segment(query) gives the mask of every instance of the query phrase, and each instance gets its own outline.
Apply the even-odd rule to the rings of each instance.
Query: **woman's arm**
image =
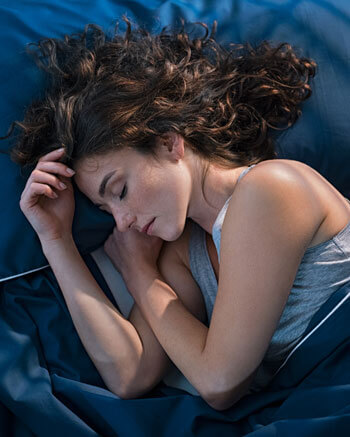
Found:
[[[170,362],[166,355],[136,307],[130,317],[131,322],[126,321],[106,297],[83,262],[73,240],[71,232],[74,210],[74,195],[70,178],[74,172],[70,172],[66,165],[57,161],[64,152],[63,148],[51,152],[42,157],[28,179],[20,201],[21,209],[37,233],[46,256],[49,261],[59,283],[81,340],[109,388],[121,397],[137,396],[151,388],[162,376]],[[66,186],[60,186],[63,181]]]
[[[132,310],[129,321],[123,317],[102,291],[81,257],[72,238],[64,240],[59,240],[43,244],[43,251],[51,266],[61,289],[76,329],[85,348],[108,388],[114,393],[122,398],[137,397],[152,388],[160,379],[170,364],[169,360],[144,320],[136,306]]]
[[[142,315],[137,305],[133,306],[128,320],[123,317],[101,290],[82,259],[72,239],[43,243],[43,251],[51,266],[60,286],[78,334],[87,352],[110,390],[122,398],[135,398],[150,390],[162,379],[171,366],[171,362],[146,321]],[[178,252],[179,242],[175,242],[165,246],[162,253],[161,271],[165,273],[175,289],[181,289],[180,295],[187,310],[200,319],[205,320],[205,311],[200,292],[188,271],[179,262]]]
[[[208,403],[216,409],[227,409],[246,392],[253,376],[265,353],[283,310],[304,252],[323,218],[311,203],[311,196],[305,192],[303,184],[275,164],[253,171],[237,186],[229,206],[222,231],[221,256],[218,292],[209,329],[186,310],[175,293],[153,265],[148,264],[148,270],[144,267],[141,275],[130,275],[127,284],[146,319],[168,355]],[[305,215],[305,207],[310,208]]]
[[[189,230],[188,228],[177,241],[163,244],[159,264],[159,269],[165,276],[170,285],[176,290],[179,290],[178,295],[187,310],[197,318],[202,321],[206,320],[206,313],[203,299],[200,291],[190,272],[183,261],[187,257],[188,247]],[[145,380],[148,380],[147,387],[151,388],[161,380],[172,364],[167,355],[155,336],[149,325],[145,320],[140,311],[138,305],[134,304],[129,316],[129,320],[140,336],[143,348],[142,361],[140,361],[138,375],[130,382],[134,384],[135,389],[130,385],[124,396],[132,398],[140,394],[140,389],[144,386]],[[112,233],[104,245],[105,251],[112,261],[116,258],[118,249],[116,245]]]

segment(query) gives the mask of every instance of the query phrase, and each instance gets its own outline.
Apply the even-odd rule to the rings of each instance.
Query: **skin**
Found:
[[[153,159],[127,149],[100,157],[86,159],[77,163],[75,179],[80,189],[94,202],[113,215],[117,226],[105,245],[147,323],[164,351],[212,407],[221,410],[229,407],[245,394],[265,353],[283,310],[301,260],[306,248],[327,240],[341,230],[350,219],[350,209],[344,198],[316,172],[303,164],[290,161],[275,160],[261,162],[236,185],[238,176],[245,167],[236,167],[229,170],[210,165],[205,182],[204,197],[201,182],[205,164],[185,144],[179,135],[170,133],[159,139],[157,164]],[[42,196],[51,197],[50,185],[56,187],[57,181],[37,172],[27,185],[21,207],[39,234],[44,251],[57,276],[71,310],[75,315],[77,329],[87,349],[93,350],[95,337],[86,335],[87,326],[98,324],[98,310],[90,304],[86,317],[79,319],[83,303],[76,305],[75,298],[84,294],[79,290],[83,281],[85,296],[92,280],[86,275],[82,278],[75,278],[75,286],[68,282],[64,283],[67,265],[57,265],[59,257],[71,256],[70,265],[77,263],[77,255],[72,244],[71,229],[72,209],[69,190],[65,191],[66,206],[62,203],[62,209],[52,210],[58,219],[51,224],[44,212],[54,203],[39,204]],[[184,261],[186,257],[182,244],[188,233],[184,232],[186,218],[192,218],[209,233],[220,209],[232,194],[222,230],[220,262],[217,266],[218,292],[209,329],[190,305],[178,297],[183,287],[190,296],[196,286],[188,271],[188,264],[173,254],[181,248]],[[104,196],[99,193],[100,184],[106,174],[115,170],[122,178],[117,182],[111,179]],[[141,347],[133,333],[124,343],[130,346],[130,354]],[[151,237],[139,231],[155,217],[155,221],[151,231]],[[95,289],[90,292],[101,303],[100,314],[103,318],[103,305],[108,305]],[[99,369],[108,381],[112,372],[101,365]],[[102,326],[97,326],[94,332],[103,344]],[[56,155],[45,157],[52,167]],[[110,381],[111,387],[118,387],[122,380]],[[172,276],[169,266],[170,262],[177,274]],[[130,325],[125,325],[125,332],[132,333]],[[114,324],[121,324],[121,320],[114,316]],[[133,375],[124,375],[124,379],[132,380]],[[117,368],[122,372],[126,361]],[[171,242],[162,248],[163,240]]]
[[[123,232],[129,229],[135,229],[140,232],[149,221],[156,217],[152,230],[152,234],[161,238],[166,241],[174,241],[182,234],[187,218],[192,218],[209,233],[217,215],[227,198],[232,192],[239,173],[246,167],[237,167],[233,169],[219,169],[212,166],[206,178],[207,188],[205,192],[207,200],[203,196],[201,181],[203,173],[203,161],[189,149],[185,147],[183,138],[179,135],[170,133],[158,142],[157,160],[128,149],[109,153],[103,156],[87,158],[77,164],[75,180],[80,190],[96,204],[114,216],[118,230]],[[103,176],[113,170],[117,173],[111,178],[107,187],[105,196],[99,196],[98,188]],[[125,197],[120,199],[126,183],[127,191]]]
[[[190,149],[186,148],[182,136],[170,133],[158,142],[157,160],[128,149],[82,160],[76,166],[75,180],[80,190],[96,205],[113,215],[116,223],[116,229],[105,245],[108,252],[112,252],[111,247],[115,242],[115,237],[118,231],[119,238],[124,240],[130,251],[129,256],[137,263],[143,264],[143,254],[150,250],[147,246],[157,247],[154,257],[158,257],[162,242],[157,237],[165,241],[175,241],[180,237],[184,229],[187,218],[192,218],[210,233],[218,213],[233,190],[237,177],[244,167],[229,169],[210,168],[206,176],[207,188],[204,196],[201,186],[204,163]],[[99,194],[99,188],[104,176],[115,170],[115,174],[108,181],[104,197]],[[123,258],[116,259],[118,250],[113,249],[113,261],[126,275],[129,267],[123,268]],[[147,237],[141,230],[154,218],[156,219]],[[133,252],[133,241],[138,241]]]

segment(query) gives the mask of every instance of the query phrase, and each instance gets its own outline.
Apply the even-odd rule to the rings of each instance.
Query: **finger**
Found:
[[[56,176],[37,169],[34,169],[29,179],[29,183],[33,183],[34,182],[39,183],[43,183],[51,186],[54,187],[59,190],[63,190],[67,188],[67,185],[63,182]]]
[[[70,177],[74,175],[75,171],[64,164],[59,162],[47,161],[41,161],[37,163],[36,169],[44,171],[49,173],[53,173],[61,175],[65,177]]]
[[[56,199],[58,196],[54,191],[49,185],[33,182],[30,186],[26,192],[23,192],[20,202],[21,206],[26,205],[32,205],[36,203],[39,197],[43,195],[52,199]]]
[[[38,161],[39,162],[47,161],[56,160],[62,156],[64,155],[65,149],[63,148],[58,148],[60,149],[55,149],[55,150],[48,153],[40,158]]]

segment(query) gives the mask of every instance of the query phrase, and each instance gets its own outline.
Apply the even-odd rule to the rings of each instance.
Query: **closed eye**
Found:
[[[124,199],[127,193],[127,187],[126,183],[123,187],[121,194],[118,196],[120,200],[123,200],[123,197]],[[96,206],[101,210],[111,214],[108,210],[103,207],[102,204],[99,204],[95,203],[95,207]]]
[[[108,209],[106,209],[102,206],[99,207],[100,210],[105,212],[111,215],[112,215],[112,211],[111,213]]]
[[[121,201],[126,195],[127,191],[127,189],[126,184],[125,184],[121,193],[119,197]]]
[[[95,203],[93,204],[101,210],[105,212],[110,212],[106,210],[102,204]]]

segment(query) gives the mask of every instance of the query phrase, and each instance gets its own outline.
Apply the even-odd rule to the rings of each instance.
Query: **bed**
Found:
[[[82,345],[73,324],[57,282],[42,252],[38,238],[17,205],[27,177],[5,154],[0,154],[1,179],[0,310],[0,436],[18,437],[41,436],[211,436],[289,436],[345,436],[350,434],[350,284],[340,287],[314,316],[302,338],[287,358],[266,390],[246,396],[230,409],[217,411],[208,406],[184,377],[174,368],[153,391],[138,399],[122,400],[108,390]],[[350,198],[350,126],[349,119],[350,87],[350,6],[347,0],[228,0],[162,1],[84,0],[18,1],[1,0],[0,5],[0,44],[1,76],[0,135],[5,135],[12,121],[20,120],[29,102],[43,93],[46,79],[25,52],[26,44],[47,37],[58,37],[82,31],[87,23],[94,23],[111,32],[122,14],[151,30],[158,31],[165,25],[179,25],[182,17],[188,22],[201,21],[210,24],[218,20],[218,41],[257,43],[265,39],[278,42],[287,41],[317,62],[319,71],[312,81],[313,96],[303,104],[303,115],[292,128],[274,135],[279,157],[302,161],[319,171],[346,197]],[[101,245],[115,226],[111,217],[96,208],[76,189],[76,211],[73,228],[74,238],[87,264],[106,295],[126,315],[132,303],[121,278],[106,258]],[[0,141],[0,150],[11,147],[11,140]]]

